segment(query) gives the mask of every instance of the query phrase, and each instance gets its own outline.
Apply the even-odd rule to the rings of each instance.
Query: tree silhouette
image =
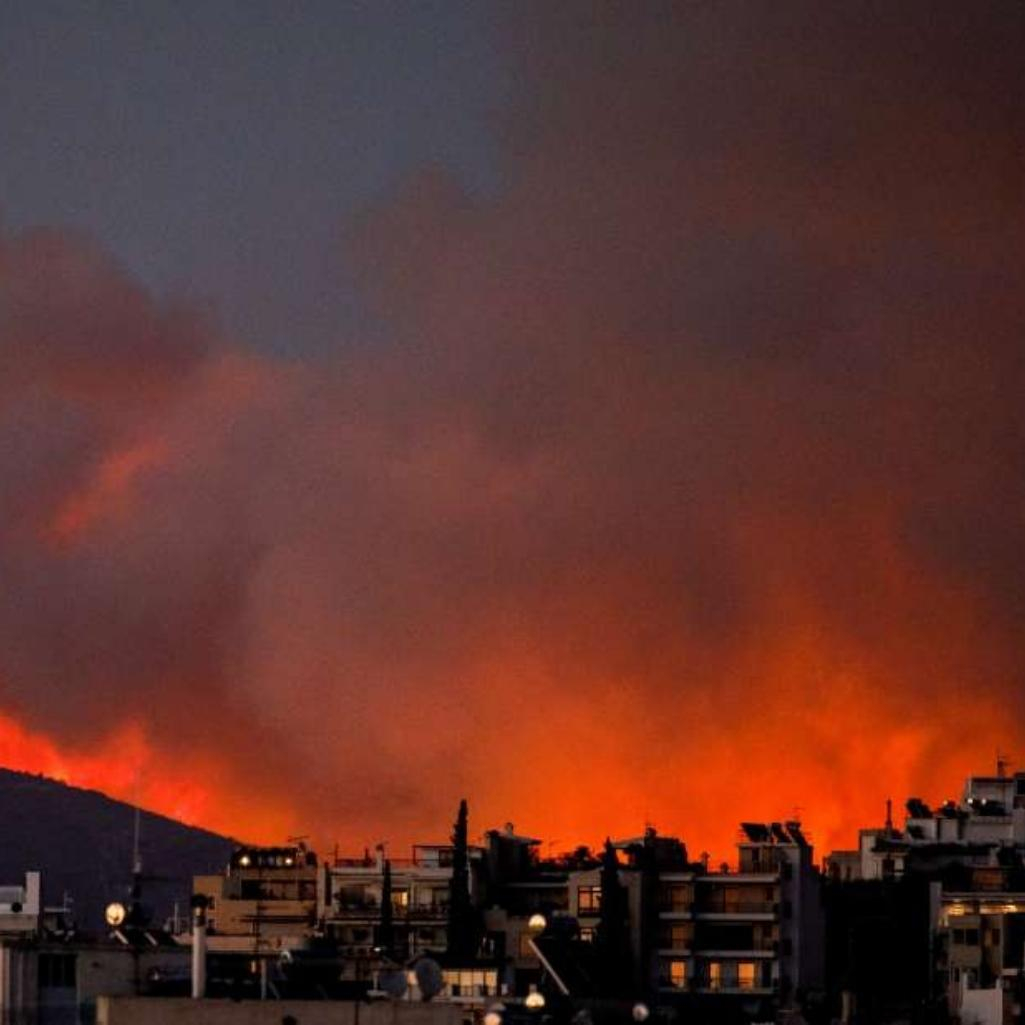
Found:
[[[469,887],[468,828],[468,807],[465,797],[460,803],[452,835],[453,852],[448,911],[447,946],[449,955],[464,959],[473,957],[476,953],[477,937]]]
[[[377,945],[386,956],[392,957],[394,948],[394,936],[392,890],[392,880],[390,860],[385,858],[383,867],[382,894],[378,930]]]
[[[613,997],[626,996],[630,985],[629,935],[627,928],[627,895],[619,880],[619,866],[616,852],[610,840],[606,839],[601,865],[600,885],[601,889],[600,915],[596,938],[597,951],[601,972],[603,995]]]

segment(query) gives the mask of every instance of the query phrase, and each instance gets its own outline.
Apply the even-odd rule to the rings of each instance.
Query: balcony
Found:
[[[392,912],[393,920],[397,923],[435,922],[446,920],[448,912],[448,902],[416,903],[409,905],[393,904]],[[381,902],[370,900],[348,901],[341,903],[336,902],[329,916],[335,918],[379,918],[381,911]]]
[[[736,980],[732,982],[709,980],[698,986],[699,992],[708,993],[735,994],[751,994],[768,995],[774,992],[773,987],[753,982],[749,983]]]
[[[442,853],[441,855],[430,854],[411,857],[392,857],[388,858],[392,871],[416,869],[441,870],[451,874],[452,867],[451,858]],[[384,864],[373,856],[339,856],[331,859],[330,865],[336,868],[365,869],[381,874]]]
[[[702,915],[765,916],[775,915],[779,913],[779,904],[771,901],[729,901],[714,898],[701,901],[694,909],[695,914]]]
[[[395,908],[395,917],[407,919],[413,922],[422,921],[432,921],[443,920],[447,918],[449,906],[448,902],[436,902],[428,904],[412,904],[405,908]]]
[[[368,900],[364,901],[357,901],[335,902],[329,917],[340,918],[377,918],[380,914],[380,904],[376,901]]]
[[[760,945],[745,949],[730,947],[713,948],[709,945],[694,949],[702,958],[729,959],[746,959],[759,960],[774,959],[779,956],[775,943],[768,945]]]
[[[694,901],[660,901],[659,906],[659,913],[662,915],[688,915],[692,913],[694,909]]]

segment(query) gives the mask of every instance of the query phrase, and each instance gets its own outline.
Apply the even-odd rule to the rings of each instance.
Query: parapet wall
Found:
[[[458,1005],[445,1002],[434,1003],[391,1001],[364,1003],[349,1001],[299,1001],[295,1000],[239,1001],[209,999],[125,997],[98,997],[96,1025],[283,1025],[291,1017],[295,1025],[463,1025],[464,1020],[473,1018],[470,1011]]]

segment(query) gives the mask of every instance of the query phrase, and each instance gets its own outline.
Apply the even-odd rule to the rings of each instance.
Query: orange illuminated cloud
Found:
[[[505,155],[500,187],[472,197],[438,167],[409,175],[346,226],[340,280],[352,284],[372,333],[308,351],[299,317],[276,357],[253,350],[152,297],[95,246],[55,231],[0,237],[0,431],[0,615],[0,705],[10,760],[131,797],[135,784],[152,805],[255,840],[301,832],[355,847],[446,836],[460,797],[469,798],[474,832],[509,821],[562,847],[655,826],[728,860],[738,820],[801,817],[821,853],[882,820],[886,799],[949,797],[966,774],[991,768],[997,749],[1025,761],[1023,574],[1025,559],[1025,363],[1022,348],[1025,199],[1014,132],[1022,64],[1018,36],[982,5],[952,5],[950,18],[903,13],[891,28],[858,5],[806,3],[788,17],[721,18],[720,5],[625,5],[590,21],[566,5],[539,5],[523,38],[509,27],[517,70],[510,120],[494,122]]]
[[[71,543],[98,522],[125,515],[128,510],[132,485],[140,475],[160,464],[166,456],[166,447],[160,441],[146,440],[105,456],[84,485],[64,498],[41,533],[52,543],[59,546]]]

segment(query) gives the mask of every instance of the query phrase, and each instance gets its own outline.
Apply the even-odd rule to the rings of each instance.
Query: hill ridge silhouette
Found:
[[[25,871],[40,870],[45,905],[60,905],[66,893],[72,898],[75,922],[81,931],[103,931],[103,909],[109,901],[126,899],[131,880],[135,806],[93,789],[87,789],[41,775],[0,767],[0,885],[21,884]],[[160,926],[171,913],[176,900],[185,914],[193,874],[222,872],[237,841],[140,807],[140,851],[143,868],[143,903],[153,911],[153,923]]]

